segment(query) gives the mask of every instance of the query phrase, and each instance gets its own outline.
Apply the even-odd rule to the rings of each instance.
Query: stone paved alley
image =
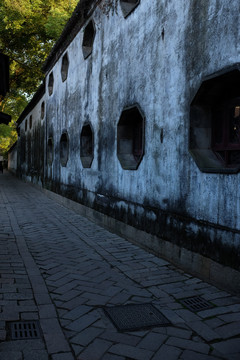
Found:
[[[0,360],[121,360],[125,359],[148,360],[170,360],[179,359],[190,360],[225,359],[240,360],[240,298],[179,270],[166,261],[151,254],[93,223],[71,210],[50,199],[39,189],[16,179],[5,172],[0,178]],[[171,325],[136,331],[119,332],[102,310],[104,305],[108,306],[152,303],[170,321]],[[10,322],[19,321],[39,320],[42,333],[40,338],[32,339],[12,340],[9,336],[8,329]],[[198,295],[214,304],[213,308],[196,312],[188,310],[180,303],[179,299]]]

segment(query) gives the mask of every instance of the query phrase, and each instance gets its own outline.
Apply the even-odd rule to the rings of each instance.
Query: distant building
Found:
[[[203,1],[119,0],[117,11],[106,16],[98,5],[100,1],[93,0],[80,2],[45,64],[46,82],[19,119],[18,161],[17,172],[23,178],[84,205],[81,210],[92,218],[137,243],[206,278],[240,290],[240,96],[240,76],[239,53],[240,35],[237,25],[240,21],[239,0]]]

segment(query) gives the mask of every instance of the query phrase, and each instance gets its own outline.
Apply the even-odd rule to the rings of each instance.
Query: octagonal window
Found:
[[[122,113],[119,120],[117,128],[117,155],[123,169],[136,170],[141,162],[144,152],[144,117],[138,105],[129,108],[125,108]]]
[[[49,165],[52,165],[53,159],[53,139],[51,138],[48,139],[47,148],[47,160]]]
[[[49,76],[48,87],[48,91],[50,96],[52,95],[53,91],[54,81],[53,72],[51,72]]]
[[[123,15],[125,18],[139,5],[140,1],[141,0],[120,0],[121,10],[122,8]]]
[[[95,34],[95,26],[93,21],[91,19],[85,28],[83,38],[82,46],[83,56],[85,60],[92,52]]]
[[[191,104],[190,119],[190,139],[189,150],[200,170],[206,172],[235,173],[240,170],[240,73],[239,65],[231,67],[227,72],[214,74],[203,81],[196,95]]]
[[[67,132],[63,132],[60,139],[60,162],[63,167],[65,167],[67,165],[69,153],[69,140]]]
[[[69,62],[68,58],[68,54],[67,53],[63,56],[62,61],[61,72],[62,82],[64,82],[67,78],[68,74]]]
[[[90,124],[89,124],[82,126],[82,129],[80,137],[80,156],[82,164],[84,168],[90,168],[94,157],[94,145],[93,132]]]
[[[45,115],[45,104],[44,100],[41,104],[41,119],[43,119]]]

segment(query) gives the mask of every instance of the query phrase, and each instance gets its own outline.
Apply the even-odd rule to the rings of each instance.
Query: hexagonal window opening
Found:
[[[240,71],[240,65],[235,65],[227,71],[214,74],[203,81],[198,91],[191,104],[190,111],[190,131],[189,150],[199,169],[204,172],[221,173],[237,173],[240,169]]]
[[[28,120],[26,118],[25,123],[25,133],[27,131],[28,125]]]
[[[53,161],[53,139],[51,137],[48,139],[47,148],[47,160],[49,165],[52,165]]]
[[[44,100],[41,104],[41,119],[43,119],[45,115],[45,104]]]
[[[80,137],[80,156],[83,168],[89,168],[91,167],[94,156],[94,138],[92,128],[90,124],[87,124],[82,127],[82,129]]]
[[[60,162],[63,167],[66,167],[68,161],[69,151],[69,140],[67,132],[63,132],[60,139]]]
[[[29,122],[29,128],[32,129],[32,115],[30,115]]]
[[[144,118],[143,114],[138,105],[134,105],[134,106],[124,109],[120,117],[117,128],[117,155],[121,165],[123,169],[133,170],[137,169],[143,157],[144,151]]]
[[[52,95],[53,91],[54,81],[53,72],[51,72],[49,76],[48,87],[48,91],[50,96]]]
[[[66,52],[62,59],[61,73],[62,81],[63,83],[67,78],[68,74],[69,62],[68,55]]]
[[[124,18],[125,18],[140,4],[140,0],[120,0],[120,3],[122,11]]]
[[[95,26],[93,21],[91,19],[85,28],[83,38],[82,47],[83,55],[84,59],[87,59],[90,55],[92,53],[94,40],[95,36]]]

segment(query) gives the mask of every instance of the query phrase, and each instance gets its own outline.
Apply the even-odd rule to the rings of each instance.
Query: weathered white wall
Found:
[[[44,178],[44,159],[46,142],[45,133],[45,125],[46,106],[45,97],[43,96],[37,104],[28,112],[19,126],[20,130],[20,136],[18,140],[18,171],[20,176],[27,180],[37,184],[42,185]],[[42,118],[41,113],[41,108],[43,101],[45,104],[45,114]],[[30,129],[30,116],[32,116],[32,126]],[[25,123],[27,120],[27,130],[25,130]],[[23,155],[25,150],[25,156]]]
[[[190,104],[204,77],[239,61],[240,31],[240,6],[238,0],[212,0],[207,2],[203,0],[155,0],[149,1],[141,0],[140,4],[131,15],[124,19],[119,6],[117,14],[107,17],[97,8],[92,17],[96,27],[96,33],[92,55],[84,61],[82,53],[83,30],[79,32],[67,49],[70,64],[67,81],[61,82],[61,67],[62,55],[46,77],[47,137],[54,137],[54,160],[52,166],[47,166],[47,186],[54,190],[123,221],[198,252],[211,256],[219,262],[227,244],[230,253],[232,246],[238,253],[240,245],[239,190],[240,174],[208,174],[200,171],[188,151],[189,141],[189,114]],[[135,103],[139,104],[145,116],[145,153],[137,171],[123,170],[117,158],[117,123],[124,108]],[[80,158],[80,133],[84,121],[90,121],[94,131],[94,159],[90,169],[83,168]],[[63,129],[68,130],[70,147],[69,160],[66,167],[62,167],[59,160],[59,142]],[[54,82],[53,95],[49,96],[47,89],[48,75],[53,70]],[[163,142],[161,143],[161,130],[163,134]]]
[[[8,170],[14,174],[16,174],[17,170],[17,154],[18,156],[17,150],[17,146],[15,146],[10,150],[12,151],[8,152]]]

